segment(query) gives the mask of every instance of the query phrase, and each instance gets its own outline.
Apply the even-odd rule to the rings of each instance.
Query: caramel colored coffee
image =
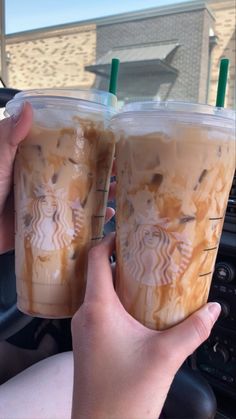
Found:
[[[86,282],[87,258],[89,248],[102,238],[108,187],[114,152],[114,137],[110,130],[106,128],[109,111],[84,113],[81,103],[77,109],[65,109],[64,116],[55,110],[46,123],[41,121],[47,114],[47,106],[42,113],[34,107],[34,122],[31,130],[27,137],[19,146],[15,164],[15,174],[16,238],[15,244],[17,289],[17,303],[20,310],[31,315],[50,318],[71,317],[83,301]]]
[[[183,320],[199,308],[207,301],[229,193],[235,169],[235,152],[234,119],[227,119],[227,110],[218,115],[197,114],[197,110],[181,112],[181,104],[164,104],[160,104],[153,108],[133,112],[128,109],[113,119],[113,127],[117,134],[117,148],[116,155],[117,179],[117,293],[127,311],[140,322],[153,329],[165,329]],[[206,112],[213,112],[211,108],[206,106]]]

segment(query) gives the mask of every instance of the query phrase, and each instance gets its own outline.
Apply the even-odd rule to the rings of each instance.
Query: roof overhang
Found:
[[[167,73],[178,74],[178,70],[174,68],[160,59],[150,60],[126,62],[122,62],[120,68],[119,73],[119,77],[122,77],[122,75],[142,75],[145,73],[151,74],[154,73],[160,73],[164,72]],[[105,63],[107,64],[97,64],[84,67],[86,70],[96,74],[103,77],[110,77],[110,70],[111,64]]]
[[[137,75],[147,73],[149,74],[154,73],[163,73],[161,72],[177,74],[178,70],[171,66],[168,59],[175,51],[180,44],[174,43],[158,43],[154,44],[133,45],[119,48],[115,48],[109,51],[100,58],[98,60],[96,64],[87,66],[84,68],[88,71],[104,77],[109,77],[111,62],[113,57],[119,58],[121,66],[119,74],[122,78],[122,74],[129,75]]]

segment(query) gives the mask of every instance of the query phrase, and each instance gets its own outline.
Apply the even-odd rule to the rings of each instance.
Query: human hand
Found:
[[[14,247],[14,202],[12,186],[14,161],[18,145],[26,137],[32,123],[32,109],[29,103],[25,103],[20,113],[17,118],[10,117],[0,121],[0,254],[6,252]]]
[[[74,381],[72,419],[157,419],[160,414],[170,386],[177,371],[184,361],[209,335],[212,327],[220,313],[220,306],[216,303],[211,303],[206,305],[180,324],[168,330],[160,332],[148,329],[139,323],[126,312],[118,298],[114,289],[109,258],[114,249],[114,234],[108,236],[97,246],[90,250],[89,257],[86,293],[84,303],[72,319],[72,328],[74,363]]]

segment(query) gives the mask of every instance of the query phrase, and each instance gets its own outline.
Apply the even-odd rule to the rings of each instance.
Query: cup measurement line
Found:
[[[203,277],[211,274],[212,272],[211,270],[210,272],[203,274],[199,274],[199,277]]]
[[[215,246],[215,247],[203,249],[203,251],[212,251],[217,249],[218,247],[219,246]]]
[[[90,239],[92,240],[99,240],[103,238],[103,236],[97,236],[99,237],[94,237]]]
[[[102,192],[106,193],[109,191],[105,189],[96,189],[96,192]]]

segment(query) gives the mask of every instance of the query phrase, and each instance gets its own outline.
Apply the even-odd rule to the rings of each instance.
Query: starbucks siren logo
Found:
[[[129,231],[121,227],[121,248],[123,263],[131,277],[142,284],[154,286],[159,286],[169,284],[178,278],[186,269],[189,264],[192,252],[192,247],[188,240],[182,235],[178,233],[168,231],[168,219],[157,219],[156,214],[152,214],[152,209],[147,215],[137,214],[134,216],[135,222]]]
[[[84,223],[84,211],[78,199],[73,202],[66,202],[66,192],[62,189],[56,189],[50,180],[47,184],[42,184],[35,189],[35,198],[28,199],[27,206],[25,206],[22,216],[24,228],[24,235],[30,242],[32,246],[47,251],[51,251],[63,248],[69,245],[73,239],[80,231]]]

